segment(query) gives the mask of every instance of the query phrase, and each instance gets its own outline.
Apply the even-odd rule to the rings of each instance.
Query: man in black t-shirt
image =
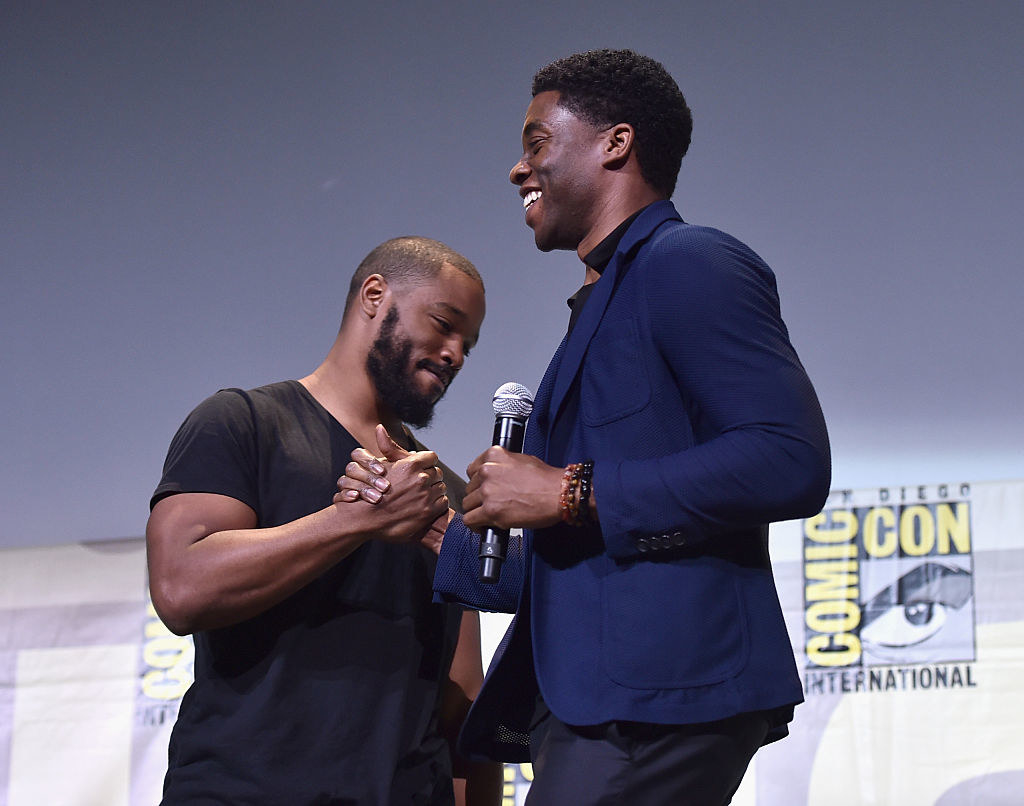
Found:
[[[431,604],[431,583],[441,536],[461,498],[463,484],[410,436],[403,423],[424,426],[477,338],[484,313],[484,286],[473,264],[441,243],[425,238],[399,238],[382,244],[363,260],[352,279],[339,334],[323,363],[307,377],[248,390],[224,389],[197,406],[175,435],[151,507],[147,543],[152,599],[163,621],[176,633],[195,635],[195,682],[184,698],[170,744],[164,804],[435,804],[499,802],[501,770],[495,765],[466,765],[453,771],[449,743],[481,681],[478,621],[450,605]],[[385,434],[404,435],[403,457],[387,473],[388,508],[343,501],[337,485],[353,449],[363,444],[387,456],[398,450]]]

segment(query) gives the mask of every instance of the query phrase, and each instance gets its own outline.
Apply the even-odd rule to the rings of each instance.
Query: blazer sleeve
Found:
[[[522,588],[525,571],[525,562],[522,537],[510,537],[507,552],[507,556],[500,570],[499,580],[494,584],[479,581],[479,561],[478,557],[480,536],[467,528],[462,521],[461,515],[456,514],[445,533],[434,576],[434,601],[441,603],[456,603],[479,611],[516,613]]]
[[[743,244],[716,230],[682,226],[657,239],[641,269],[641,306],[648,319],[650,338],[662,360],[669,366],[694,432],[694,444],[681,451],[667,448],[653,457],[595,463],[595,497],[609,555],[620,558],[638,555],[638,537],[674,531],[696,541],[736,529],[817,514],[824,502],[830,486],[830,452],[825,423],[814,389],[792,346],[781,315],[774,275],[761,259]]]

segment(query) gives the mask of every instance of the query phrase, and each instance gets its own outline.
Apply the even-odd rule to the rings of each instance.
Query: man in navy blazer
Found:
[[[529,804],[728,804],[756,748],[785,735],[802,691],[772,575],[767,544],[769,522],[815,515],[823,505],[830,483],[829,441],[816,395],[787,335],[771,270],[752,250],[723,232],[685,223],[669,201],[690,136],[691,114],[674,80],[659,63],[629,51],[592,51],[554,62],[537,73],[523,131],[523,155],[511,171],[539,250],[574,249],[585,264],[585,284],[572,301],[570,326],[539,387],[522,455],[491,447],[470,465],[464,517],[453,517],[445,535],[434,583],[439,599],[516,614],[463,728],[460,744],[467,754],[535,764]],[[478,533],[484,526],[525,529],[494,586],[478,581]]]

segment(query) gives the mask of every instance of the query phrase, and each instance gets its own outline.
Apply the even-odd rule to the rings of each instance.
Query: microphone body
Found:
[[[526,424],[533,407],[533,396],[527,388],[519,384],[509,382],[496,389],[492,402],[495,416],[492,444],[514,453],[522,453]],[[479,577],[482,582],[495,583],[499,580],[501,566],[506,558],[509,530],[487,527],[482,536],[479,549]]]

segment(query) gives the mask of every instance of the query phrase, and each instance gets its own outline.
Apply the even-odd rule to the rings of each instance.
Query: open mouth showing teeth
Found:
[[[531,191],[524,196],[523,201],[523,205],[524,209],[528,209],[532,204],[540,199],[543,194],[539,191]]]

